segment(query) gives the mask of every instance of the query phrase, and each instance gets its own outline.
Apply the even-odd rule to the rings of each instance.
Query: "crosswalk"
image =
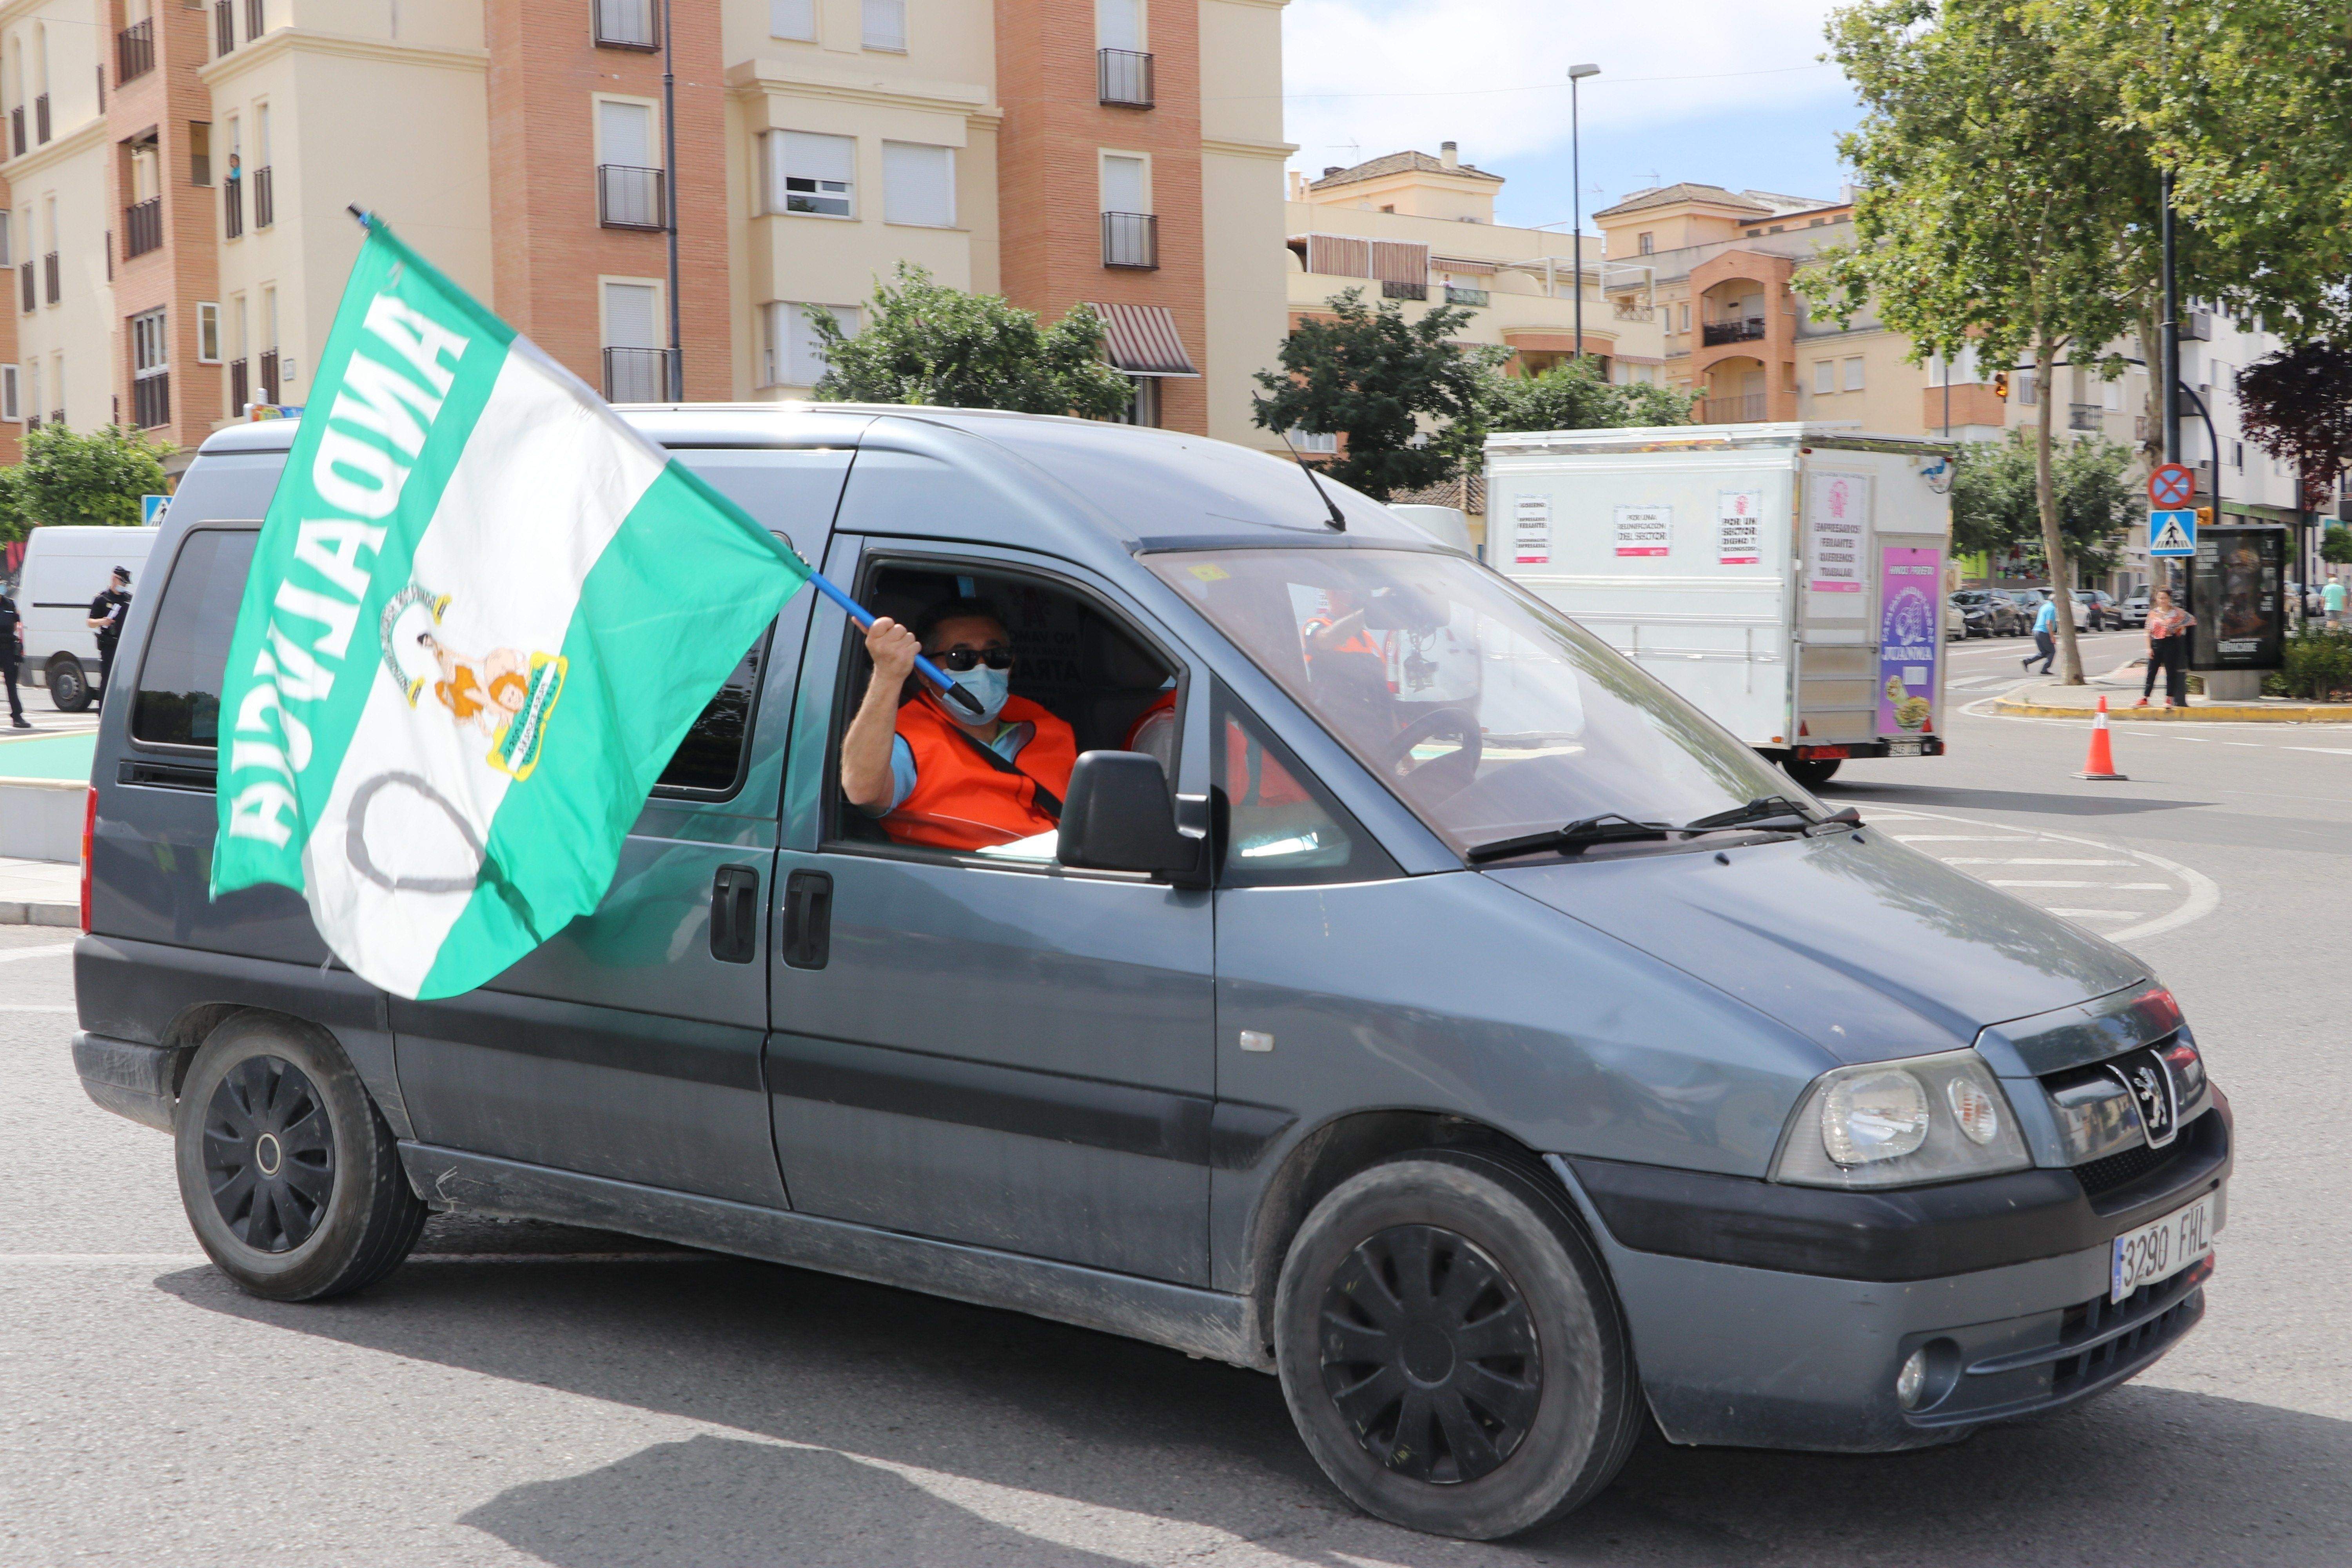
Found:
[[[2200,873],[2157,855],[2081,836],[1986,823],[1947,814],[1875,805],[1867,811],[1868,819],[1895,840],[2112,941],[2129,942],[2179,927],[2211,910],[2219,902],[2218,888]]]

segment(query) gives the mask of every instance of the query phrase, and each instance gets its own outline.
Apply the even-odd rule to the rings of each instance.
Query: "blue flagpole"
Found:
[[[918,672],[939,688],[943,697],[951,700],[977,719],[982,716],[979,700],[955,682],[924,656],[918,654],[915,662]],[[877,618],[822,574],[812,569],[808,580],[822,595],[841,607],[860,628],[869,628]]]

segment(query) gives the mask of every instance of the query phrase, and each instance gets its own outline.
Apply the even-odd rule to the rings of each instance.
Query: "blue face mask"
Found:
[[[981,663],[971,669],[951,675],[954,682],[979,703],[982,711],[976,716],[951,700],[943,704],[953,717],[969,724],[985,723],[996,720],[1009,696],[1009,671],[991,668]]]

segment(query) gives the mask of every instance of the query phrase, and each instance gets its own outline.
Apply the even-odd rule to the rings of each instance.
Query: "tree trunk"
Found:
[[[2037,499],[2044,555],[2050,572],[2055,612],[2053,624],[2061,655],[2061,680],[2065,685],[2085,684],[2074,627],[2072,570],[2060,528],[2053,465],[2053,368],[2057,345],[2043,336],[2035,342],[2037,414],[2035,442]]]

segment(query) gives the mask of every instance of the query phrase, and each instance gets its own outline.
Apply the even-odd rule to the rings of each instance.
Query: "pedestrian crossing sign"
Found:
[[[2196,516],[2193,510],[2153,510],[2149,515],[2149,542],[2147,553],[2152,557],[2193,557],[2196,546]]]

